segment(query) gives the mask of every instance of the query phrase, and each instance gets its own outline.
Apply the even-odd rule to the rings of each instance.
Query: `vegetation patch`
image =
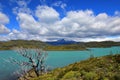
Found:
[[[30,80],[120,80],[120,65],[119,61],[120,55],[109,55],[107,56],[101,57],[91,58],[87,60],[83,61],[68,65],[68,66],[61,68],[54,69],[54,70],[48,73],[41,75],[41,76],[29,79]]]

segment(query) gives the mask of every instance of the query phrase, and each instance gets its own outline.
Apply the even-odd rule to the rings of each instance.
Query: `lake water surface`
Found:
[[[120,52],[120,46],[116,47],[104,48],[90,48],[90,52],[89,50],[87,51],[46,51],[48,52],[48,56],[47,59],[46,64],[52,68],[53,69],[59,67],[63,67],[69,64],[83,60],[90,58],[90,54],[92,54],[96,57],[108,55],[112,52],[114,54],[119,54]],[[18,65],[17,67],[16,65],[9,62],[9,58],[12,57],[18,60],[23,60],[25,59],[18,54],[13,51],[9,50],[4,50],[6,51],[0,51],[0,80],[15,80],[16,78],[14,74],[14,72],[18,69]]]

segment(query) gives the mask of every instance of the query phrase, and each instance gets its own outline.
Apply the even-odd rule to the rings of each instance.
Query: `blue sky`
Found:
[[[28,40],[33,40],[50,41],[54,41],[59,39],[63,39],[79,41],[103,41],[107,40],[120,41],[120,9],[119,4],[120,6],[120,0],[0,0],[0,36],[1,40],[0,41],[13,40],[21,39]]]

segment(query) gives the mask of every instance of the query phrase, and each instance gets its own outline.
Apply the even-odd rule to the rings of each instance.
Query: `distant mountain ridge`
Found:
[[[66,45],[78,43],[78,42],[70,40],[60,39],[59,40],[50,42],[45,42],[48,44],[56,46],[62,45]]]
[[[41,48],[45,50],[55,50],[53,51],[58,50],[87,50],[87,48],[94,48],[92,47],[96,48],[101,47],[101,48],[105,47],[120,46],[120,42],[109,41],[95,42],[78,42],[67,40],[62,39],[57,41],[51,42],[46,42],[31,40],[18,40],[4,41],[0,41],[0,50],[10,50],[16,47],[31,48],[35,49],[36,48]]]

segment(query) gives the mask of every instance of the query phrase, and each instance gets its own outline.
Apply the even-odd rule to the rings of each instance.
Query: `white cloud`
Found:
[[[61,3],[61,8],[64,9],[66,9],[64,8],[68,5],[64,3],[62,5]]]
[[[112,40],[116,41],[120,40],[120,16],[116,15],[117,13],[115,15],[111,16],[105,13],[100,13],[96,15],[94,13],[92,10],[87,10],[69,11],[67,12],[66,16],[61,19],[59,14],[54,8],[46,6],[41,6],[39,5],[33,14],[30,14],[29,11],[25,12],[26,11],[18,11],[17,14],[17,20],[21,29],[21,31],[13,30],[9,35],[10,38],[13,39],[33,39],[45,41],[50,40],[55,40],[64,38],[65,39],[80,41],[97,41]],[[7,22],[7,20],[2,22],[3,23]],[[117,36],[116,37],[112,37],[113,36]],[[25,7],[28,9],[30,8]],[[20,8],[17,9],[20,10]],[[112,36],[111,37],[107,37],[110,36]],[[58,5],[57,3],[56,5]],[[31,13],[31,10],[30,11]]]
[[[25,8],[27,6],[27,2],[20,0],[22,1],[17,1],[17,4],[22,7],[24,6]]]
[[[56,10],[51,7],[45,6],[38,6],[35,14],[36,14],[36,17],[38,17],[39,21],[45,23],[53,23],[57,21],[58,19],[59,21],[59,14]]]
[[[120,16],[120,11],[115,11],[115,15],[117,16]]]
[[[1,12],[0,13],[0,34],[5,34],[10,32],[10,30],[4,25],[7,24],[9,21],[9,19],[6,15]]]
[[[62,2],[63,1],[56,1],[56,2],[52,4],[52,6],[61,7],[59,8],[66,9],[64,8],[68,5],[67,4]]]
[[[0,24],[5,24],[9,22],[9,18],[4,14],[1,12],[0,13]]]
[[[32,10],[31,12],[30,8],[24,7],[17,7],[13,8],[13,13],[16,14],[21,13],[32,14]]]
[[[17,21],[18,19],[20,26],[24,31],[24,29],[29,31],[30,30],[35,30],[35,33],[37,29],[38,31],[38,25],[36,21],[34,20],[33,16],[25,13],[18,13]]]
[[[115,34],[115,35],[119,35],[120,34],[119,29],[120,31],[120,25],[119,20],[120,22],[120,17],[114,16],[115,17],[111,17],[104,13],[101,13],[95,16],[93,12],[89,10],[84,11],[80,10],[82,11],[72,11],[68,12],[66,17],[65,17],[61,20],[61,24],[63,25],[62,31],[61,29],[60,33],[67,32],[65,33],[69,35],[67,36],[75,35],[73,36],[80,37],[94,37],[107,36],[111,36]],[[72,34],[70,34],[68,33],[72,32]],[[74,26],[72,25],[77,24]]]
[[[7,41],[11,39],[7,36],[0,36],[0,41]]]
[[[20,13],[23,12],[28,14],[32,14],[32,12],[30,8],[28,8],[28,4],[32,1],[30,0],[11,0],[12,3],[15,3],[19,6],[17,6],[12,9],[14,14]]]
[[[84,10],[77,11],[73,11],[67,12],[67,16],[63,18],[60,21],[58,12],[52,8],[47,6],[38,6],[36,12],[36,17],[39,18],[39,21],[35,20],[35,18],[31,15],[25,14],[18,14],[21,28],[22,28],[33,34],[34,33],[38,34],[38,36],[41,36],[42,34],[42,37],[45,36],[45,38],[64,38],[80,38],[78,39],[85,38],[89,38],[97,40],[98,38],[100,41],[99,37],[105,37],[109,36],[116,35],[116,36],[120,34],[119,29],[120,31],[120,25],[119,20],[120,22],[120,17],[114,16],[113,17],[109,16],[105,13],[101,13],[97,15],[94,15],[94,12],[90,10],[88,10],[82,11]],[[51,23],[53,24],[48,24]],[[103,40],[105,40],[104,38]]]
[[[15,3],[17,3],[18,6],[22,7],[26,6],[25,7],[32,1],[30,0],[10,0],[10,2]]]
[[[13,29],[12,32],[11,32],[6,36],[8,37],[4,36],[1,37],[3,37],[7,40],[15,40],[19,39],[26,40],[36,40],[47,41],[47,38],[45,36],[41,36],[38,34],[31,34],[27,32],[23,31],[19,31],[15,29]]]
[[[10,30],[6,27],[4,25],[0,24],[0,34],[6,34],[10,32]]]
[[[25,13],[19,13],[17,18],[19,22],[20,26],[22,30],[31,34],[37,34],[42,35],[46,33],[47,31],[46,27],[41,25],[40,23],[35,20],[33,16]]]
[[[9,33],[8,36],[10,39],[11,40],[15,40],[20,39],[27,40],[27,37],[28,39],[27,33],[18,31],[19,30],[13,29],[12,32]]]

